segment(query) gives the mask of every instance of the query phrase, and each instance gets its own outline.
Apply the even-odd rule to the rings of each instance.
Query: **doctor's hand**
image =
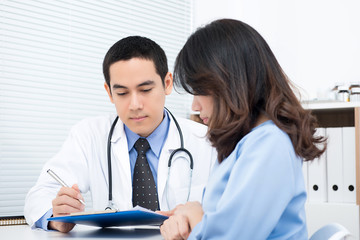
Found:
[[[204,213],[201,204],[198,202],[186,202],[188,203],[179,205],[174,209],[170,211],[160,211],[157,213],[168,216],[170,217],[161,225],[160,230],[162,235],[166,240],[171,239],[187,239],[191,231],[195,226],[196,224],[200,222],[202,218]]]
[[[52,202],[53,210],[53,217],[68,215],[72,213],[84,211],[85,206],[78,200],[80,199],[84,200],[76,183],[71,187],[62,187],[59,191],[56,197]],[[48,225],[49,229],[58,230],[58,231],[66,233],[72,230],[75,225],[76,224],[51,221],[50,221]]]

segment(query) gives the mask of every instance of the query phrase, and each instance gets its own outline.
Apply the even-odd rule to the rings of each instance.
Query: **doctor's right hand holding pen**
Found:
[[[59,191],[56,197],[52,202],[53,217],[68,215],[72,213],[84,211],[85,207],[84,200],[80,192],[79,188],[77,184],[74,184],[71,188],[57,176],[54,172],[49,169],[47,172],[57,181],[63,186]],[[58,230],[58,231],[66,233],[70,231],[74,228],[75,224],[71,223],[57,222],[53,221],[49,221],[48,228],[54,230]]]

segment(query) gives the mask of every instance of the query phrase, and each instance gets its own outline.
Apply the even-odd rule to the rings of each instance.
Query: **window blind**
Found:
[[[175,1],[161,0],[118,1],[114,0],[57,0],[52,1],[44,0],[19,1],[13,0],[1,0],[0,5],[0,79],[1,83],[0,94],[0,216],[23,215],[24,200],[29,189],[35,184],[43,164],[58,151],[68,134],[70,127],[83,118],[116,111],[103,87],[102,62],[105,54],[111,45],[120,39],[129,35],[139,35],[149,37],[158,43],[166,52],[171,72],[177,54],[185,42],[191,30],[192,5],[190,0]],[[191,100],[190,95],[179,95],[174,92],[166,99],[166,105],[176,116],[189,117]]]

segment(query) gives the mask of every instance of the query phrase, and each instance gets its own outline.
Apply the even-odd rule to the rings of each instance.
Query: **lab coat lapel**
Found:
[[[124,129],[123,123],[119,120],[115,128],[113,136],[111,140],[112,144],[112,157],[113,155],[112,162],[113,193],[113,198],[118,208],[123,209],[128,209],[132,207],[132,183],[131,178],[129,156],[128,147],[126,135]]]
[[[157,186],[158,190],[158,194],[160,205],[160,209],[165,210],[166,210],[167,206],[166,202],[166,198],[164,195],[165,186],[168,174],[168,162],[171,152],[176,149],[180,147],[180,140],[178,131],[174,122],[172,118],[170,116],[170,123],[168,135],[163,147],[161,153],[159,160],[157,177],[158,181]]]

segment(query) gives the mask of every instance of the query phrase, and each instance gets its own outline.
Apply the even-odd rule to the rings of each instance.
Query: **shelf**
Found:
[[[347,102],[325,101],[311,101],[309,102],[303,102],[302,104],[304,108],[311,110],[312,114],[317,118],[319,127],[325,128],[342,127],[355,127],[355,145],[356,164],[354,168],[356,172],[356,205],[360,205],[360,145],[360,102]]]
[[[354,238],[350,239],[359,239],[360,233],[359,229],[360,221],[360,151],[359,147],[360,143],[360,102],[319,101],[309,101],[301,103],[304,108],[310,110],[313,115],[317,118],[319,127],[324,128],[332,128],[355,127],[355,164],[354,169],[356,176],[356,203],[341,203],[325,202],[321,203],[307,202],[305,207],[307,216],[307,223],[310,237],[318,228],[330,223],[336,222],[344,226],[353,234]]]
[[[347,109],[351,108],[360,107],[360,102],[348,102],[330,101],[303,101],[305,102],[301,102],[302,106],[306,109],[315,110],[337,109]]]
[[[356,113],[360,107],[360,102],[349,102],[327,101],[310,101],[306,102],[302,102],[302,106],[306,109],[310,109],[312,113],[317,119],[320,127],[352,127],[356,125],[355,123],[356,119],[355,117]]]

